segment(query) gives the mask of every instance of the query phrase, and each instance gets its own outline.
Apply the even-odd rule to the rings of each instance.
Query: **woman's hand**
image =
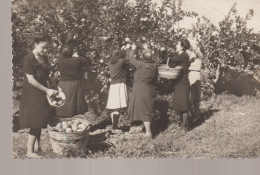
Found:
[[[132,46],[128,43],[125,48],[126,49],[130,48]]]
[[[132,44],[132,47],[131,45],[132,49],[136,49],[137,45],[136,47],[136,44]]]
[[[52,96],[52,95],[57,93],[59,91],[52,89],[47,89],[46,93],[48,96]]]
[[[148,45],[147,44],[143,44],[143,49],[148,49]]]

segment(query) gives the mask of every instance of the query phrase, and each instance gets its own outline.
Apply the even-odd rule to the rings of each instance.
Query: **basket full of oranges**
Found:
[[[49,125],[48,126],[48,132],[50,140],[50,143],[54,152],[58,154],[63,154],[63,149],[67,146],[71,146],[76,148],[79,149],[86,146],[88,142],[90,127],[91,127],[91,123],[83,116],[85,115],[76,115],[76,116],[69,118],[57,118],[51,121]]]

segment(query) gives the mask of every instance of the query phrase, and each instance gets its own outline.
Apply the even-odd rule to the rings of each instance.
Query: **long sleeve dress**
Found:
[[[87,63],[87,59],[82,57],[80,57],[64,58],[60,57],[58,65],[59,66],[61,78],[58,85],[63,91],[66,97],[66,101],[64,105],[56,109],[57,116],[62,117],[72,117],[79,114],[82,114],[88,110],[87,103],[86,104],[84,89],[82,80],[83,78],[82,67]]]
[[[44,128],[47,126],[48,122],[54,113],[47,100],[46,94],[29,83],[27,78],[25,78],[25,80],[22,91],[22,95],[20,103],[20,115],[19,120],[20,124],[20,128],[30,128],[37,129]],[[33,53],[31,52],[25,57],[24,62],[24,70],[25,74],[33,75],[34,78],[41,84],[46,87],[47,87],[47,82],[49,77],[48,58],[44,57],[45,62],[43,63],[39,63],[36,59]]]
[[[189,99],[190,89],[190,85],[188,77],[189,69],[189,57],[187,53],[185,52],[184,52],[180,54],[173,54],[170,60],[169,65],[171,67],[177,66],[181,66],[182,68],[182,70],[180,76],[175,80],[176,82],[174,89],[173,100],[173,107],[175,111],[180,112],[187,112],[189,108]]]
[[[132,94],[131,94],[129,106],[128,111],[128,117],[130,120],[130,122],[137,121],[142,121],[147,122],[152,120],[152,119],[155,115],[155,111],[154,104],[156,95],[155,90],[155,86],[158,74],[157,65],[153,63],[148,63],[143,61],[137,60],[134,57],[134,50],[131,50],[131,51],[128,58],[130,64],[132,64],[136,69],[134,76],[134,80]]]

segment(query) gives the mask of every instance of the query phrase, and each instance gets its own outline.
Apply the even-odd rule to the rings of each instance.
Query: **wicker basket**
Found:
[[[64,105],[66,100],[65,94],[64,93],[60,87],[58,87],[58,91],[63,100],[63,103],[59,105],[54,104],[51,99],[48,95],[46,95],[47,97],[48,103],[49,101],[50,106],[55,107],[60,107]]]
[[[61,155],[66,155],[65,151],[67,147],[68,148],[73,148],[78,150],[82,150],[86,149],[86,148],[88,144],[89,137],[87,135],[86,137],[82,139],[77,142],[73,143],[64,143],[58,142],[54,140],[51,138],[50,137],[49,142],[54,153]]]
[[[174,79],[178,78],[181,72],[182,68],[181,66],[177,66],[173,68],[170,68],[169,65],[169,60],[170,58],[167,59],[167,64],[164,64],[158,67],[158,71],[160,79],[161,78],[170,79]]]
[[[54,152],[58,154],[63,154],[63,149],[67,146],[74,147],[78,149],[79,149],[86,146],[88,142],[89,134],[90,129],[91,125],[85,118],[84,115],[78,115],[71,118],[58,118],[52,121],[51,122],[48,126],[48,132],[50,140],[50,143]],[[63,121],[72,121],[75,120],[79,120],[79,121],[87,126],[85,130],[81,132],[74,132],[68,133],[59,131],[55,126],[59,123]]]

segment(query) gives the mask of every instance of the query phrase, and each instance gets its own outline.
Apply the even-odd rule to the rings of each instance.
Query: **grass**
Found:
[[[167,114],[167,120],[160,118],[155,120],[155,125],[157,129],[155,139],[148,139],[144,138],[140,126],[135,127],[134,133],[129,132],[129,126],[125,125],[124,130],[121,134],[113,134],[107,127],[110,121],[106,120],[91,130],[89,143],[86,149],[82,151],[76,150],[67,150],[64,156],[57,155],[52,152],[48,139],[47,131],[45,130],[42,135],[42,156],[45,158],[81,157],[86,158],[109,157],[136,158],[144,157],[153,158],[241,158],[259,158],[260,156],[260,104],[260,97],[246,96],[238,97],[233,95],[223,94],[211,100],[202,102],[201,107],[202,113],[200,121],[191,125],[191,129],[188,133],[184,133],[179,127],[177,118],[170,113]],[[13,133],[13,158],[25,158],[27,137],[27,132]],[[167,126],[164,122],[168,121]],[[121,122],[125,121],[121,119]]]

